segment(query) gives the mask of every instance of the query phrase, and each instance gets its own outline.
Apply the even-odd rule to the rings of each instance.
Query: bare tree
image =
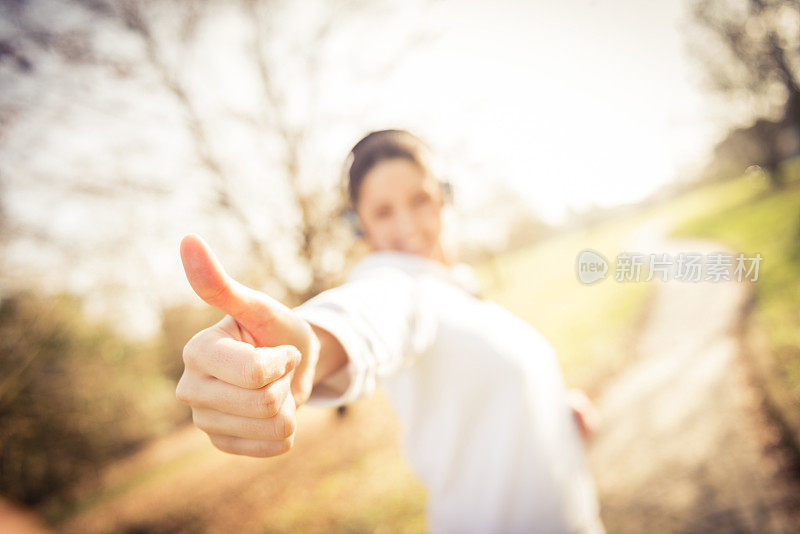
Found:
[[[303,157],[313,157],[315,149],[312,138],[312,132],[335,119],[321,110],[318,102],[322,83],[319,73],[321,53],[336,30],[344,25],[347,20],[366,8],[365,2],[350,0],[322,3],[326,11],[314,24],[310,36],[291,59],[303,68],[304,94],[308,95],[305,107],[310,110],[304,122],[293,122],[286,117],[287,94],[296,88],[281,86],[275,75],[278,66],[271,64],[267,52],[274,34],[270,15],[289,5],[273,0],[242,0],[242,6],[251,25],[252,37],[251,58],[261,84],[262,109],[249,119],[262,132],[268,132],[280,140],[282,151],[282,173],[291,193],[291,200],[300,215],[295,228],[283,228],[295,234],[301,259],[310,274],[310,284],[298,293],[286,295],[289,300],[301,303],[330,285],[332,273],[325,268],[324,256],[334,250],[347,254],[355,244],[352,240],[342,239],[342,225],[337,216],[342,207],[336,191],[326,190],[323,184],[304,181]],[[140,0],[116,2],[116,7],[128,27],[140,35],[146,44],[148,59],[159,73],[163,82],[184,111],[198,159],[217,180],[216,204],[219,209],[230,214],[238,221],[248,240],[253,258],[260,266],[261,275],[278,279],[279,284],[285,288],[291,287],[289,282],[280,278],[268,249],[231,192],[231,180],[214,154],[207,130],[186,89],[179,78],[162,58],[158,41],[149,27],[145,7]],[[395,55],[385,59],[360,76],[374,79],[386,76],[410,51],[426,44],[434,37],[425,27],[410,32],[398,47]],[[184,2],[183,39],[187,42],[193,34],[192,29],[203,15],[203,2]]]
[[[236,219],[248,243],[254,262],[261,266],[264,272],[272,274],[274,270],[271,257],[249,219],[246,211],[242,209],[231,192],[232,186],[230,177],[214,153],[206,128],[195,105],[181,79],[164,59],[158,40],[153,33],[140,0],[118,1],[114,6],[127,27],[139,35],[144,42],[148,60],[158,73],[164,86],[174,97],[186,117],[186,124],[192,140],[197,159],[215,179],[216,206]],[[189,40],[199,15],[200,8],[196,2],[185,2],[183,29],[181,36],[183,41]]]
[[[237,5],[207,0],[170,2],[155,0],[72,0],[72,4],[94,13],[98,19],[116,21],[143,42],[145,67],[153,72],[180,111],[197,162],[213,180],[212,211],[216,214],[224,214],[234,221],[248,245],[249,282],[260,286],[268,280],[289,291],[283,296],[293,302],[301,301],[325,288],[331,281],[331,266],[326,260],[333,253],[346,257],[354,243],[336,214],[341,208],[334,180],[321,180],[309,168],[319,149],[315,133],[333,123],[358,123],[359,113],[326,109],[319,99],[325,88],[321,76],[323,52],[329,41],[341,33],[350,19],[360,16],[373,17],[376,4],[357,1],[320,2],[321,11],[308,35],[291,58],[276,59],[267,53],[283,36],[274,31],[274,16],[282,10],[297,10],[296,4],[272,0],[241,0]],[[195,99],[193,88],[181,69],[181,57],[172,55],[175,44],[186,54],[196,45],[196,29],[200,23],[208,22],[220,6],[241,10],[244,30],[250,33],[249,67],[260,82],[261,108],[235,118],[252,126],[253,135],[278,141],[281,157],[280,166],[275,173],[287,186],[296,217],[289,220],[275,218],[268,224],[284,236],[291,236],[297,244],[300,262],[310,274],[308,287],[298,288],[276,268],[271,238],[254,222],[252,208],[247,206],[247,195],[226,164],[215,133],[207,122],[202,104]],[[130,75],[142,66],[120,63],[92,48],[91,38],[72,35],[68,38],[36,28],[22,30],[24,37],[47,45],[77,61],[107,64],[112,70]],[[99,198],[112,198],[130,190],[142,194],[167,195],[171,191],[114,177],[106,183],[78,183],[42,177],[70,194],[78,193]],[[433,34],[423,24],[408,30],[407,39],[396,46],[396,53],[353,75],[361,81],[385,77],[407,54],[429,42]],[[275,74],[287,60],[301,67],[302,77],[290,83],[300,83],[309,113],[299,122],[287,114],[287,96],[298,88]],[[17,43],[2,41],[0,45],[0,61],[13,61],[22,69],[34,68]],[[176,19],[178,30],[166,38],[158,24],[165,12]],[[41,231],[24,227],[13,227],[16,234],[28,233],[45,243],[48,237]],[[81,254],[75,244],[63,244],[65,254]],[[95,253],[103,249],[94,244],[89,245]],[[24,9],[20,3],[13,10]],[[50,239],[50,245],[61,246]]]
[[[342,240],[335,235],[341,228],[335,222],[342,207],[340,196],[320,189],[318,184],[303,183],[302,158],[311,156],[314,148],[311,139],[314,130],[323,128],[337,118],[319,108],[318,99],[323,88],[320,76],[320,56],[332,34],[339,28],[346,26],[347,20],[366,8],[366,2],[349,0],[322,3],[328,10],[317,22],[295,59],[302,65],[307,90],[306,108],[310,111],[305,122],[293,125],[285,116],[287,87],[281,87],[273,75],[276,66],[270,64],[268,53],[271,30],[269,11],[275,9],[276,2],[267,0],[242,0],[251,23],[252,39],[252,54],[262,86],[262,110],[256,119],[260,128],[272,128],[280,140],[284,155],[283,171],[300,214],[300,221],[296,231],[300,245],[299,250],[304,263],[310,267],[311,283],[297,298],[302,301],[320,292],[330,283],[331,274],[325,269],[322,259],[332,247],[341,247]],[[386,77],[410,52],[427,44],[436,37],[424,27],[408,33],[393,55],[359,73],[361,79],[368,78],[374,80]],[[348,251],[352,250],[354,243],[350,240]]]
[[[800,34],[800,3],[795,0],[699,0],[694,3],[692,13],[703,38],[695,44],[695,53],[701,57],[706,67],[711,87],[725,95],[750,102],[762,118],[753,128],[751,134],[761,145],[761,161],[755,161],[767,169],[774,186],[780,187],[784,180],[779,168],[781,161],[800,151]]]

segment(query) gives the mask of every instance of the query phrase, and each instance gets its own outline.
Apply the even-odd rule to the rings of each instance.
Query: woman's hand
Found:
[[[591,401],[582,390],[576,389],[571,389],[567,391],[567,402],[571,409],[575,421],[583,438],[587,439],[593,435],[597,430],[601,422],[600,414]]]
[[[206,302],[228,314],[219,323],[199,332],[188,341],[183,352],[185,369],[176,389],[177,399],[191,406],[195,425],[208,434],[213,444],[221,450],[229,453],[260,457],[277,455],[288,451],[292,446],[296,426],[295,409],[310,396],[320,349],[319,339],[310,326],[287,307],[265,294],[246,287],[228,276],[211,250],[197,235],[189,234],[182,240],[180,250],[186,276],[195,293]]]

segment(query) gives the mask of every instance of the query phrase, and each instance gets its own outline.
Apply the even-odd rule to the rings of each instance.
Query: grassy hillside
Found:
[[[770,190],[761,178],[744,176],[709,188],[715,200],[704,213],[698,214],[677,227],[673,235],[712,238],[726,243],[738,252],[744,252],[751,256],[759,252],[762,257],[758,280],[752,284],[753,292],[752,310],[748,319],[750,352],[769,401],[795,437],[796,444],[800,445],[800,336],[800,178],[799,165],[795,162],[795,172],[786,189],[779,191]]]

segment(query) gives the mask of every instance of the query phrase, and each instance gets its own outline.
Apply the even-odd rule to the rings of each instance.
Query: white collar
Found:
[[[473,268],[462,261],[452,265],[447,265],[440,262],[420,255],[397,251],[375,251],[362,258],[352,269],[349,277],[356,277],[370,269],[382,266],[389,266],[397,268],[414,276],[425,274],[432,274],[449,282],[476,296],[480,295],[480,285]]]

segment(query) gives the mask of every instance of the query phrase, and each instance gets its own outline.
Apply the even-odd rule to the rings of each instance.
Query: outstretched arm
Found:
[[[301,317],[310,323],[327,349],[315,380],[315,387],[309,399],[313,405],[333,407],[348,404],[371,393],[381,380],[428,351],[435,337],[437,326],[435,311],[428,299],[424,283],[393,263],[396,259],[378,255],[367,259],[353,270],[344,284],[325,291],[293,309]]]

